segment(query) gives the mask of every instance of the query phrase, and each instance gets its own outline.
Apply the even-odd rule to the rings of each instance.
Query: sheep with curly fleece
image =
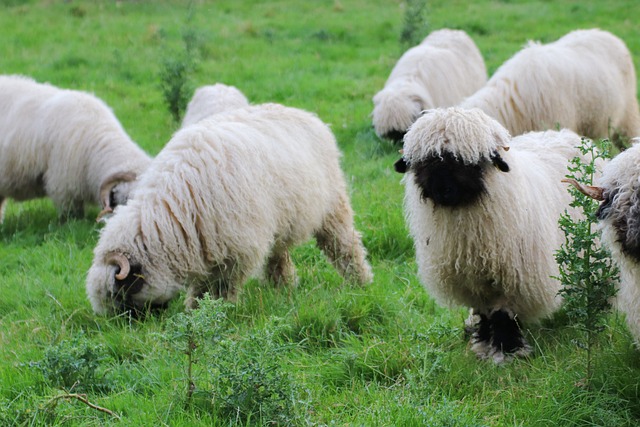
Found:
[[[291,247],[315,237],[317,243],[341,274],[361,284],[370,282],[373,276],[360,235],[354,228],[354,219],[345,181],[339,162],[340,155],[335,138],[329,129],[317,116],[304,111],[275,104],[263,104],[216,114],[178,131],[157,156],[146,173],[141,176],[139,186],[128,204],[117,209],[102,231],[87,278],[87,293],[95,312],[102,313],[162,306],[187,287],[186,307],[197,307],[197,299],[207,291],[213,296],[234,299],[239,288],[249,278],[263,274],[275,284],[295,283],[295,269],[288,252]]]
[[[397,171],[406,174],[403,178],[405,189],[405,215],[415,245],[419,276],[427,291],[440,303],[447,305],[459,305],[471,308],[479,321],[472,339],[472,348],[480,358],[492,358],[498,363],[510,357],[527,355],[531,352],[518,323],[534,321],[551,315],[562,303],[558,294],[561,284],[555,278],[560,274],[553,255],[564,241],[564,235],[557,224],[560,216],[566,209],[572,216],[580,213],[569,206],[571,198],[561,180],[567,173],[570,160],[579,155],[580,136],[569,130],[528,133],[512,139],[505,128],[479,109],[469,110],[453,107],[428,111],[412,125],[404,139],[403,157],[395,165]]]
[[[245,95],[237,88],[220,83],[199,87],[195,92],[187,107],[182,123],[183,127],[193,124],[211,115],[237,108],[249,106],[249,102]]]
[[[125,203],[135,183],[136,176],[143,172],[151,162],[150,158],[127,134],[109,107],[94,95],[80,91],[63,89],[22,76],[0,76],[0,212],[7,198],[20,201],[43,197],[50,197],[61,216],[83,216],[85,203],[100,204],[105,211],[109,211],[119,204]]]
[[[531,42],[498,69],[483,88],[458,105],[463,108],[479,108],[502,124],[514,136],[530,131],[560,128],[567,128],[590,138],[616,137],[622,135],[633,137],[640,135],[640,115],[637,98],[636,73],[630,52],[623,41],[609,32],[595,29],[573,31],[556,41],[545,45]]]
[[[597,180],[597,186],[585,186],[573,181],[574,185],[584,193],[593,198],[602,202],[596,214],[599,221],[602,243],[612,252],[612,257],[620,269],[620,281],[618,293],[615,301],[617,308],[626,314],[626,321],[637,345],[640,345],[640,166],[640,139],[634,145],[616,156],[604,167],[601,179]]]
[[[431,33],[418,45],[405,52],[395,65],[382,90],[373,97],[374,108],[372,115],[375,132],[381,138],[389,138],[399,143],[409,127],[417,118],[422,110],[430,108],[453,106],[482,87],[487,80],[487,71],[482,55],[473,41],[464,31],[458,30],[442,29]]]

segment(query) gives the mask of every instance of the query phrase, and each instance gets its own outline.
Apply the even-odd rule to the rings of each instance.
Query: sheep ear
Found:
[[[394,163],[394,167],[395,171],[402,174],[406,173],[409,168],[410,164],[406,162],[404,158],[401,158]]]
[[[500,171],[504,172],[508,172],[510,171],[510,167],[509,166],[501,157],[497,152],[494,152],[490,157],[491,160],[494,166],[496,166]]]

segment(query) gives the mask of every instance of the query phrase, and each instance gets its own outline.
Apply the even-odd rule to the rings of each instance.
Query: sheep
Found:
[[[181,126],[184,127],[197,122],[211,115],[232,109],[249,106],[249,102],[246,97],[240,90],[233,86],[228,86],[221,83],[199,87],[195,92],[187,107]]]
[[[585,194],[601,202],[596,213],[602,244],[610,250],[612,257],[620,272],[620,281],[614,305],[626,315],[626,320],[635,342],[636,346],[640,346],[640,169],[638,165],[640,161],[640,139],[635,139],[634,145],[617,155],[603,168],[602,177],[596,181],[595,187],[582,185],[573,180],[568,180]]]
[[[473,41],[464,31],[458,30],[442,29],[431,33],[418,45],[405,52],[395,65],[382,90],[373,97],[374,108],[372,114],[373,124],[377,137],[390,139],[399,143],[409,127],[417,118],[422,110],[430,108],[453,106],[482,87],[487,80],[487,71],[482,55]]]
[[[100,204],[105,212],[112,210],[116,205],[125,203],[135,183],[135,179],[151,162],[150,157],[132,141],[107,105],[95,96],[81,91],[61,89],[46,83],[39,83],[25,76],[9,75],[0,77],[0,172],[0,207],[9,198],[20,201],[43,197],[50,197],[62,218],[84,215],[84,203]]]
[[[502,124],[513,135],[519,135],[525,132],[557,128],[568,128],[582,135],[593,139],[606,137],[617,138],[624,136],[632,137],[640,135],[640,115],[637,98],[635,68],[629,51],[623,41],[612,34],[598,29],[572,31],[555,42],[544,45],[536,42],[531,42],[502,65],[482,88],[459,104],[462,109],[479,108]]]
[[[362,284],[371,282],[373,276],[360,235],[354,228],[354,217],[339,160],[340,155],[335,138],[327,126],[314,114],[276,104],[262,104],[217,114],[178,131],[161,151],[140,179],[139,186],[127,205],[118,208],[102,230],[87,277],[87,295],[96,314],[119,312],[145,313],[144,309],[162,307],[187,287],[186,308],[197,308],[197,301],[206,291],[213,297],[235,300],[239,287],[249,278],[263,274],[275,284],[291,284],[296,282],[295,268],[288,253],[290,248],[315,236],[317,243],[341,274]]]
[[[571,198],[561,182],[572,159],[581,155],[578,147],[582,139],[570,130],[533,132],[512,138],[506,129],[479,109],[452,108],[427,110],[410,128],[404,139],[403,157],[395,163],[395,170],[406,175],[401,179],[405,187],[404,210],[411,236],[414,240],[419,277],[429,294],[443,305],[461,305],[472,309],[477,328],[471,339],[472,349],[479,358],[492,358],[496,363],[532,353],[518,323],[536,321],[554,313],[561,306],[559,271],[553,255],[564,241],[564,236],[558,225],[559,216],[566,210],[575,218],[581,213],[570,206]]]

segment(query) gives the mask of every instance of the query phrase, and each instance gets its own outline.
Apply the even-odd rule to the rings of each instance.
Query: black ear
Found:
[[[492,162],[500,171],[505,172],[509,172],[510,169],[509,166],[501,157],[497,152],[494,152],[490,157],[490,158]]]
[[[394,163],[394,168],[396,172],[405,174],[408,169],[410,165],[403,159],[405,158],[401,158]]]

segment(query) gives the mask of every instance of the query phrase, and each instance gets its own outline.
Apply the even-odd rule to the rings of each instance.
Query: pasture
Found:
[[[331,127],[343,153],[342,162],[356,217],[376,278],[367,288],[345,283],[311,241],[292,252],[299,277],[297,288],[273,289],[254,279],[247,283],[236,304],[205,301],[201,310],[186,314],[183,297],[172,302],[166,311],[139,321],[126,316],[100,317],[94,314],[85,293],[85,280],[102,225],[94,222],[100,208],[89,209],[84,218],[60,221],[50,200],[8,203],[0,233],[0,426],[217,426],[240,425],[383,426],[637,426],[640,422],[640,351],[635,348],[621,314],[611,314],[593,355],[594,371],[587,388],[584,381],[587,356],[579,344],[579,334],[563,313],[526,330],[534,355],[502,366],[475,359],[464,330],[465,310],[439,307],[427,294],[417,279],[413,245],[403,220],[401,176],[394,171],[398,147],[377,138],[371,126],[372,96],[382,87],[393,65],[407,47],[399,38],[408,25],[405,2],[397,0],[245,1],[108,1],[0,0],[0,69],[3,74],[23,74],[61,87],[90,91],[109,104],[133,140],[151,155],[156,155],[178,127],[163,98],[162,76],[186,66],[189,96],[196,87],[219,82],[239,87],[252,103],[276,102],[314,112]],[[602,28],[623,39],[633,54],[636,70],[640,69],[640,3],[636,0],[476,0],[427,0],[423,34],[439,28],[461,28],[473,38],[482,53],[490,74],[531,39],[549,42],[576,28]]]

